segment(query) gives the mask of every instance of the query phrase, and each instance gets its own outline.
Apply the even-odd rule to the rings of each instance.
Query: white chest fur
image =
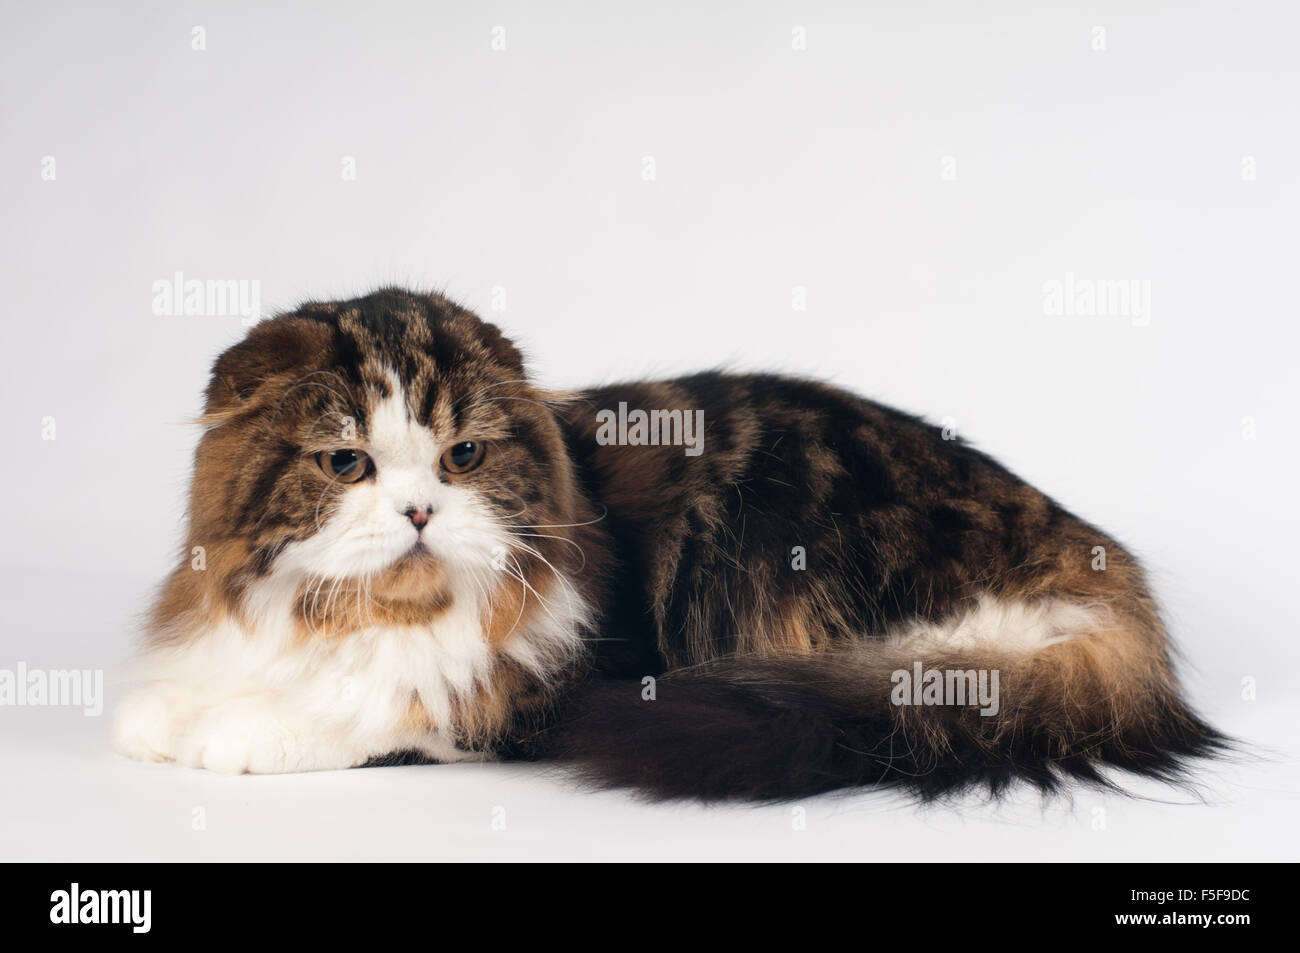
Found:
[[[152,652],[141,661],[139,675],[151,682],[133,693],[119,709],[113,735],[119,752],[146,760],[171,760],[221,771],[262,773],[349,767],[397,750],[419,750],[441,761],[482,758],[480,754],[457,750],[450,731],[455,697],[465,697],[490,676],[493,661],[473,600],[456,603],[435,623],[427,626],[374,626],[339,637],[302,637],[284,606],[262,603],[254,632],[231,620],[196,634],[181,645]],[[433,731],[410,715],[417,704],[438,729]]]

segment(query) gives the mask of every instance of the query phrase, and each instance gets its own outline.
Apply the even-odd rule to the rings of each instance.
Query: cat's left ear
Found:
[[[282,392],[283,388],[319,364],[329,345],[330,335],[326,327],[319,322],[292,316],[283,316],[255,325],[244,340],[227,349],[216,359],[205,395],[203,422],[209,424],[219,423],[263,403],[265,396]]]
[[[496,325],[476,317],[479,324],[478,338],[495,360],[507,368],[520,374],[524,375],[524,360],[522,352],[506,337]]]
[[[524,377],[524,360],[522,352],[508,339],[498,327],[470,311],[451,305],[455,310],[447,319],[449,326],[458,332],[462,339],[471,341],[494,362],[509,370],[516,372],[520,377]],[[444,308],[449,305],[444,299],[435,296],[435,303]]]

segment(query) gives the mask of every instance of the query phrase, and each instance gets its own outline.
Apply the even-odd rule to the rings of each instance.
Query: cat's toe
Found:
[[[128,757],[143,761],[167,761],[173,759],[176,734],[183,715],[172,690],[163,685],[148,685],[131,692],[118,707],[114,716],[112,739],[115,750]]]
[[[265,769],[276,770],[274,752],[282,730],[267,707],[244,699],[213,706],[199,716],[177,743],[176,760],[182,764],[228,774],[241,774],[249,771],[255,762]]]
[[[226,774],[269,774],[348,767],[352,762],[347,753],[334,747],[303,725],[298,725],[269,702],[251,698],[234,700],[210,708],[197,719],[177,742],[176,760],[184,764]]]

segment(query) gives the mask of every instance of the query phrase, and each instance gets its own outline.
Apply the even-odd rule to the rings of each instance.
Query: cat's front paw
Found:
[[[317,728],[306,724],[281,708],[274,700],[251,695],[220,703],[204,710],[186,728],[176,742],[174,758],[179,763],[228,774],[267,774],[347,768],[363,762],[347,745],[332,741]]]
[[[173,759],[176,739],[186,720],[192,717],[192,710],[184,700],[185,691],[168,682],[156,682],[134,690],[124,699],[115,712],[112,736],[113,746],[121,754],[141,761],[168,761]]]

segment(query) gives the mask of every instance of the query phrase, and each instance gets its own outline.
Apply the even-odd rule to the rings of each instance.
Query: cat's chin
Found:
[[[442,562],[423,543],[417,542],[413,547],[397,559],[386,569],[372,576],[370,580],[370,589],[374,595],[399,600],[424,600],[433,592],[443,591],[446,587],[446,573]]]
[[[405,552],[384,569],[326,583],[319,593],[309,588],[298,596],[303,625],[310,634],[342,635],[359,629],[388,625],[419,625],[431,623],[444,614],[452,604],[451,589],[443,562],[425,547],[418,545]]]

